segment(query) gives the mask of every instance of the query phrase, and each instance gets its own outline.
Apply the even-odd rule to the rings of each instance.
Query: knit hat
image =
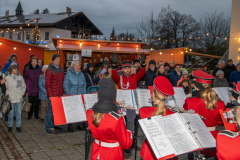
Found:
[[[186,74],[188,75],[188,71],[187,70],[183,70],[182,73],[183,75]]]
[[[117,107],[115,103],[114,102],[116,99],[116,92],[115,83],[109,78],[104,78],[99,81],[99,85],[98,98],[99,101],[94,105],[92,109],[94,112],[103,113],[108,113],[112,111],[116,112],[117,114]]]
[[[218,77],[223,74],[225,73],[221,70],[218,70],[215,75],[217,77]]]
[[[57,57],[61,57],[60,56],[59,54],[54,54],[52,57],[52,61],[54,61]]]
[[[92,67],[94,66],[90,63],[88,63],[87,66],[88,70],[91,66]]]
[[[34,58],[34,55],[30,55],[30,60],[33,56]]]
[[[237,62],[236,67],[239,66],[240,66],[240,63],[238,63]]]
[[[137,58],[136,57],[133,61],[133,65],[137,62],[141,63],[139,62],[141,61]]]
[[[152,64],[156,66],[156,64],[155,60],[150,60],[149,62],[149,66]]]
[[[164,67],[169,66],[169,63],[167,62],[165,62]]]
[[[16,54],[11,54],[10,59],[12,59],[12,57],[16,57],[17,58]]]

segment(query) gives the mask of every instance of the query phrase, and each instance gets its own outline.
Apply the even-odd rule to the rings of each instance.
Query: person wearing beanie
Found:
[[[26,67],[27,67],[31,65],[31,63],[30,61],[32,57],[36,57],[34,55],[30,55],[30,59],[28,63],[26,64],[25,65],[23,71],[23,78],[25,75],[25,71]]]
[[[5,73],[9,68],[12,62],[13,63],[14,62],[17,63],[18,68],[19,67],[17,62],[16,62],[17,58],[16,54],[12,54],[10,57],[10,58],[9,62],[5,64],[2,70],[2,73],[5,74]]]
[[[199,70],[193,71],[196,81],[194,82],[195,86],[194,85],[194,90],[192,93],[192,98],[186,98],[185,103],[182,107],[186,110],[193,110],[198,114],[204,117],[205,119],[203,121],[214,138],[216,139],[218,132],[216,129],[216,125],[223,125],[222,122],[219,112],[219,110],[224,109],[225,109],[225,105],[223,101],[218,100],[217,96],[213,89],[211,88],[212,84],[212,83],[215,78],[211,75]],[[211,157],[216,155],[216,149],[213,149],[205,151],[201,151],[201,155],[202,154],[206,157]]]
[[[240,81],[240,64],[239,62],[236,66],[236,71],[234,71],[230,74],[229,83],[230,87],[234,87],[233,84],[234,82],[237,83]]]
[[[91,159],[97,160],[98,159],[109,160],[113,160],[124,159],[124,154],[123,149],[128,149],[132,146],[133,140],[132,133],[133,135],[133,126],[134,120],[136,116],[136,112],[131,106],[127,106],[127,113],[127,124],[126,126],[123,116],[118,115],[118,107],[114,102],[116,99],[116,90],[114,82],[110,78],[105,78],[99,81],[98,101],[92,108],[92,110],[88,110],[86,114],[87,114],[87,118],[89,130],[91,131],[92,135],[95,140],[92,145],[91,154]],[[118,104],[123,105],[121,102],[117,102]]]
[[[52,109],[51,98],[52,97],[62,96],[66,94],[65,93],[63,88],[64,76],[64,72],[62,68],[60,66],[60,57],[58,54],[54,54],[52,57],[52,63],[49,64],[48,68],[45,73],[45,85],[47,93],[47,97],[49,98],[48,109],[46,117],[46,127],[45,132],[46,130],[47,134],[52,135],[54,130],[54,125]]]
[[[165,71],[167,74],[170,74],[169,63],[167,62],[166,61],[164,65]]]
[[[155,60],[150,60],[149,63],[149,67],[147,71],[145,73],[145,84],[148,88],[148,86],[153,86],[153,80],[155,79],[153,79],[155,76],[158,69],[157,69]]]
[[[170,111],[165,104],[165,102],[169,97],[170,96],[174,95],[174,91],[173,87],[171,83],[166,77],[162,76],[158,76],[154,81],[152,93],[153,106],[151,107],[141,107],[139,111],[141,119],[149,118],[153,116],[161,115],[163,116],[167,115],[174,114],[174,112]],[[144,160],[156,160],[155,156],[149,143],[147,139],[145,139],[141,148],[141,150],[140,154]]]
[[[146,58],[143,53],[141,56],[141,67],[140,71],[136,74],[131,75],[131,70],[132,64],[131,66],[131,61],[127,60],[126,60],[121,63],[122,67],[122,72],[123,72],[121,76],[120,77],[117,73],[116,66],[119,59],[117,59],[117,55],[115,52],[112,57],[112,61],[113,67],[112,76],[113,80],[117,83],[120,89],[136,89],[137,87],[137,82],[143,78],[145,74],[145,60]]]
[[[230,74],[234,71],[236,71],[236,67],[233,63],[232,59],[230,59],[226,62],[229,64],[226,65],[226,69],[230,70],[229,71],[229,75]]]
[[[87,67],[84,72],[84,74],[86,81],[86,86],[87,88],[91,86],[95,86],[96,85],[95,80],[95,75],[93,66],[90,62],[89,64],[88,62]]]
[[[181,79],[177,82],[177,85],[178,87],[181,83],[183,79],[189,80],[190,78],[187,70],[183,70],[182,73]]]
[[[226,78],[224,78],[224,72],[222,70],[218,70],[216,74],[216,79],[214,79],[213,83],[213,87],[229,87],[229,86],[228,82]]]

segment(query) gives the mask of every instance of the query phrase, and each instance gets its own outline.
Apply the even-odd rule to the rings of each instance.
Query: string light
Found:
[[[197,38],[200,39],[200,37]]]
[[[173,52],[170,54],[173,55]]]
[[[135,38],[133,38],[133,41],[135,41]]]
[[[183,41],[183,39],[180,40]]]
[[[238,39],[236,37],[233,39]]]
[[[2,45],[2,42],[0,40],[0,45]]]
[[[98,44],[98,47],[100,47],[100,44]]]
[[[150,49],[153,50],[153,48]]]
[[[62,42],[62,40],[59,41]]]
[[[161,50],[160,52],[160,56],[162,54]]]
[[[190,39],[192,39],[191,35],[189,38]]]
[[[189,49],[189,51],[192,51],[192,49]]]
[[[208,32],[206,35],[209,36]]]
[[[162,38],[158,38],[159,42],[161,39]]]
[[[184,51],[187,52],[188,52],[188,50]]]
[[[227,37],[225,37],[225,40],[227,40]]]
[[[138,45],[136,45],[136,48],[138,48]]]
[[[218,37],[215,38],[218,39]]]
[[[182,50],[181,53],[182,54],[183,54]]]
[[[47,45],[44,46],[47,47]]]
[[[119,44],[120,43],[116,44],[119,45]]]
[[[16,47],[14,45],[14,50],[16,50]]]
[[[29,22],[27,25],[30,26]]]
[[[29,49],[30,50],[31,50],[30,46]]]
[[[80,44],[81,45],[82,45],[81,41]]]

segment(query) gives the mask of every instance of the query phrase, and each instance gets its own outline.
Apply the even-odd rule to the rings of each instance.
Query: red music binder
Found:
[[[230,110],[230,108],[226,108],[228,109],[221,109],[219,110],[220,114],[221,117],[224,124],[226,130],[231,130],[229,131],[237,132],[238,131],[237,128],[236,124],[234,124],[227,122],[223,114],[225,112],[231,111]]]

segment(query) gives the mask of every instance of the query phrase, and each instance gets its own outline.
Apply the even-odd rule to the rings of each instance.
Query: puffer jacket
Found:
[[[213,87],[229,87],[229,85],[227,79],[225,78],[221,79],[217,78],[213,81]]]
[[[15,103],[22,102],[23,100],[23,95],[25,94],[26,88],[26,87],[23,77],[17,74],[18,75],[11,74],[10,75],[6,77],[6,83],[5,81],[6,89],[6,95],[9,95],[9,99],[11,103]]]
[[[38,96],[39,94],[39,77],[42,73],[42,68],[37,65],[34,70],[33,65],[29,65],[31,66],[26,67],[25,71],[25,75],[24,78],[26,86],[27,86],[28,96]]]
[[[52,64],[54,63],[50,63],[47,70],[46,69],[45,76],[45,85],[47,92],[47,97],[50,97],[63,96],[64,92],[63,86],[64,78],[64,74],[63,70],[59,65],[59,68],[56,67]]]
[[[149,66],[148,71],[145,72],[145,85],[148,86],[153,86],[153,80],[155,79],[153,79],[155,76],[157,71],[158,71],[156,67],[154,71],[152,71]]]
[[[45,85],[45,74],[41,74],[43,75],[40,75],[39,80],[39,99],[42,100],[49,100],[47,96],[47,93]]]
[[[65,76],[63,86],[64,90],[66,95],[73,95],[86,94],[86,82],[84,74],[79,70],[78,74],[76,73],[72,67],[71,67]]]

